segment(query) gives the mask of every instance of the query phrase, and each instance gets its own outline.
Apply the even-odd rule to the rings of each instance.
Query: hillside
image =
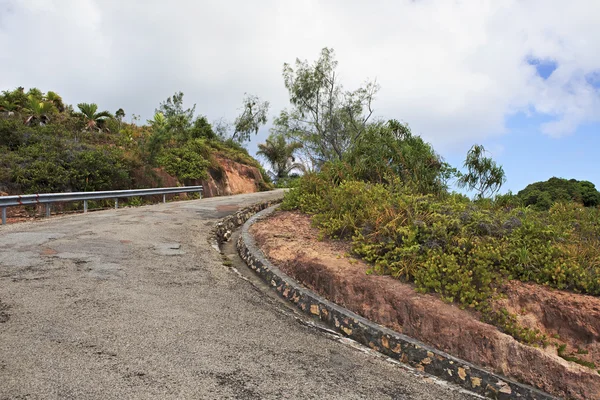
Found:
[[[37,89],[4,91],[0,96],[0,192],[14,194],[131,189],[152,187],[202,184],[206,187],[205,195],[209,196],[268,190],[271,182],[261,166],[240,143],[216,134],[204,116],[194,116],[195,105],[192,109],[183,109],[183,93],[178,93],[157,108],[154,118],[141,125],[124,121],[125,113],[121,108],[114,113],[99,110],[96,104],[79,103],[76,107],[64,104],[60,96],[52,91],[44,93]]]

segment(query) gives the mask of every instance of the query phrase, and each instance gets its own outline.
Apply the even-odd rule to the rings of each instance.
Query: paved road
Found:
[[[182,202],[91,213],[0,227],[0,399],[260,399],[264,398],[347,399],[472,399],[456,388],[413,373],[372,354],[363,352],[297,320],[282,306],[223,264],[220,254],[209,244],[210,231],[216,220],[241,207],[282,194],[274,192]]]

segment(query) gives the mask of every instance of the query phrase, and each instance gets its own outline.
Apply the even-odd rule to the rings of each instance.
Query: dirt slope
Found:
[[[273,217],[256,223],[250,230],[265,253],[285,272],[321,295],[369,319],[427,343],[441,350],[559,396],[568,398],[585,399],[600,399],[600,376],[596,371],[565,360],[557,355],[556,347],[551,345],[544,349],[524,345],[490,325],[480,322],[477,315],[441,301],[437,296],[418,294],[412,286],[387,276],[366,275],[369,266],[348,256],[349,246],[339,242],[316,240],[318,231],[310,226],[310,217],[298,213],[278,212]],[[598,352],[598,336],[600,320],[600,299],[594,297],[554,291],[537,286],[513,282],[507,288],[506,306],[518,309],[521,319],[551,335],[561,335],[554,342],[568,344],[570,349],[578,348],[588,350],[587,359],[596,359]]]

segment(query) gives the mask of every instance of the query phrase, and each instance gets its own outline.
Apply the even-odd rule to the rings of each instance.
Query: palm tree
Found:
[[[57,94],[57,93],[52,91],[48,91],[45,97],[48,102],[52,103],[57,110],[61,113],[65,111],[65,106],[63,102],[62,97]]]
[[[263,157],[268,161],[272,168],[276,179],[286,178],[292,170],[297,169],[303,171],[305,170],[305,166],[299,163],[295,163],[295,159],[293,155],[297,150],[303,147],[302,143],[294,142],[286,143],[284,136],[280,134],[271,134],[264,144],[258,144],[258,149],[257,154]]]
[[[18,108],[18,104],[14,103],[7,99],[1,99],[0,102],[0,112],[6,113],[7,116],[13,116],[15,112]]]
[[[110,112],[106,111],[97,112],[98,108],[97,104],[93,103],[90,104],[86,103],[80,103],[76,106],[78,106],[79,110],[85,121],[86,126],[85,129],[88,130],[96,130],[101,132],[107,119],[112,118],[112,114]]]
[[[23,110],[26,114],[25,125],[31,125],[37,123],[40,125],[44,125],[50,120],[49,116],[55,109],[52,103],[43,101],[41,101],[36,97],[30,94],[28,97],[29,102]]]

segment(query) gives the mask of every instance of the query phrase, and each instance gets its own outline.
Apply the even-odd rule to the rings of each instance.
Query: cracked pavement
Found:
[[[306,323],[301,323],[275,301],[223,264],[221,255],[209,242],[212,228],[218,220],[240,208],[283,195],[281,191],[178,202],[74,215],[0,227],[0,399],[309,399],[471,399],[476,397],[454,386],[413,372],[339,340]]]

